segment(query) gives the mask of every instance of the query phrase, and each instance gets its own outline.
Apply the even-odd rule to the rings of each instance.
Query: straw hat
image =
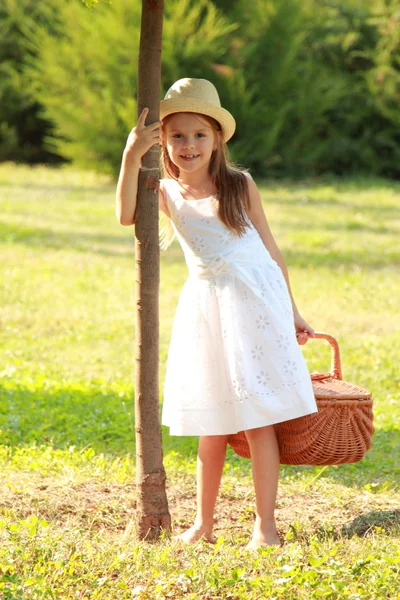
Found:
[[[234,133],[236,126],[234,118],[226,109],[222,108],[217,90],[213,84],[209,81],[204,79],[188,78],[183,78],[174,83],[167,92],[164,99],[160,103],[160,120],[164,119],[169,114],[180,112],[193,112],[203,114],[211,117],[220,123],[223,133],[225,143],[231,138]]]

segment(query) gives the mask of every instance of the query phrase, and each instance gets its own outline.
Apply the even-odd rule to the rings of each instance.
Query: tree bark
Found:
[[[135,403],[137,512],[136,517],[136,534],[139,539],[153,540],[158,538],[162,530],[170,530],[171,523],[166,492],[166,475],[163,465],[162,440],[160,420],[158,371],[159,365],[159,297],[160,263],[158,207],[159,167],[159,146],[153,146],[143,158],[139,175],[135,230],[136,276],[136,336]],[[138,117],[145,106],[150,108],[146,124],[159,120],[163,10],[163,0],[142,0],[142,13],[138,81]]]

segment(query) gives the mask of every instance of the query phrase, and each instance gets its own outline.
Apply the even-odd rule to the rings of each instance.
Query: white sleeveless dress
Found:
[[[296,337],[292,306],[285,278],[279,266],[272,258],[250,220],[250,227],[242,238],[230,231],[217,216],[218,201],[213,197],[190,201],[185,200],[180,193],[178,183],[165,178],[163,185],[174,232],[181,245],[189,271],[189,276],[182,289],[174,317],[165,378],[162,423],[170,427],[170,435],[222,435],[273,424],[316,412],[317,408],[308,369]]]

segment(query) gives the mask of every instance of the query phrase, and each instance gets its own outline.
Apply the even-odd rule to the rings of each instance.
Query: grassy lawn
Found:
[[[259,182],[268,220],[288,266],[293,293],[302,315],[316,330],[328,332],[339,341],[344,378],[373,391],[375,432],[372,449],[359,464],[324,468],[283,466],[277,508],[278,527],[285,542],[282,548],[264,549],[254,556],[242,552],[252,529],[254,506],[250,464],[229,450],[216,515],[217,545],[186,548],[167,536],[157,544],[137,543],[134,538],[135,492],[133,427],[134,229],[120,227],[114,218],[114,184],[109,179],[72,169],[27,168],[4,164],[0,168],[0,592],[5,600],[45,599],[245,599],[307,600],[313,598],[364,600],[400,598],[400,310],[400,185],[385,180],[356,178],[348,180],[325,178],[294,183],[270,181]],[[189,525],[194,513],[196,438],[171,438],[165,428],[163,437],[170,509],[176,534]],[[172,319],[187,272],[177,241],[161,257],[160,402]],[[327,371],[331,356],[327,342],[312,339],[302,350],[311,370]]]

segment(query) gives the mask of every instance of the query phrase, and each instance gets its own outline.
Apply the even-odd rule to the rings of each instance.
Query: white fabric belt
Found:
[[[252,244],[245,244],[224,256],[220,255],[216,255],[208,259],[203,259],[197,256],[191,256],[187,259],[187,263],[189,270],[189,275],[195,279],[214,279],[218,276],[226,273],[235,276],[251,289],[254,295],[259,298],[262,303],[265,303],[265,292],[260,284],[260,280],[257,276],[258,269],[257,266],[265,261],[272,269],[270,275],[273,279],[279,275],[283,284],[284,277],[280,267],[272,258],[269,259],[263,252],[261,257],[257,250],[257,245],[251,248]],[[290,303],[289,296],[287,301]]]
[[[202,279],[211,279],[223,273],[231,273],[243,278],[244,273],[239,274],[242,267],[254,266],[255,258],[253,254],[248,251],[248,246],[237,249],[225,256],[217,255],[209,259],[203,259],[197,256],[191,257],[187,262],[190,275]]]

